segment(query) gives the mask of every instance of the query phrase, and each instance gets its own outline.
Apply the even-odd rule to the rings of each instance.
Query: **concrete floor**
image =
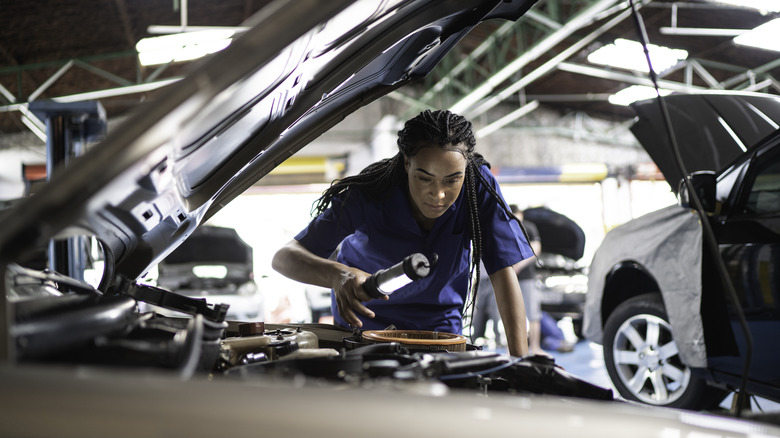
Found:
[[[621,397],[612,384],[605,367],[602,346],[585,340],[578,339],[574,333],[570,321],[559,321],[559,326],[562,330],[566,340],[574,344],[573,351],[564,353],[552,351],[547,352],[555,359],[555,363],[571,374],[589,383],[605,388],[612,389],[616,398]],[[780,404],[760,397],[753,397],[751,401],[751,407],[754,413],[776,413],[780,412]],[[720,405],[720,409],[729,410],[734,396],[728,395]],[[491,349],[504,353],[508,352],[505,348],[500,347]],[[490,350],[494,345],[483,345],[483,349]],[[489,329],[488,336],[493,335]]]
[[[607,373],[604,363],[602,346],[588,341],[581,340],[575,344],[574,351],[568,353],[550,352],[557,364],[573,375],[592,384],[612,389],[615,396],[619,397]],[[760,397],[754,397],[751,402],[753,412],[780,412],[780,404]],[[732,395],[728,395],[720,405],[722,409],[729,410],[732,402]]]
[[[575,344],[573,351],[567,353],[549,352],[555,359],[556,363],[571,374],[590,383],[606,388],[611,388],[617,394],[609,378],[605,367],[601,345],[585,341],[580,341]]]

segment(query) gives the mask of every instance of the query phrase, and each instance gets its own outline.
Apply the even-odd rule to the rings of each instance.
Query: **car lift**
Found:
[[[54,172],[58,172],[73,159],[85,151],[87,143],[97,141],[105,135],[107,126],[105,110],[98,101],[89,101],[64,103],[47,100],[29,102],[29,110],[37,117],[45,122],[46,130],[46,150],[47,156],[46,169],[47,181]],[[87,257],[84,236],[78,236],[60,240],[52,240],[48,248],[49,268],[54,271],[62,273],[72,278],[83,280]],[[15,362],[15,351],[11,328],[14,323],[13,309],[8,303],[5,284],[0,289],[0,316],[2,320],[0,327],[0,364],[11,364]],[[2,269],[3,276],[0,280],[4,282],[5,269]]]

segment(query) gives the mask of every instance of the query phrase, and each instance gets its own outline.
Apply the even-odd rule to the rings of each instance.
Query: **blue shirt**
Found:
[[[389,189],[388,196],[382,199],[373,199],[358,189],[352,188],[333,198],[330,206],[294,238],[313,254],[328,258],[341,243],[337,260],[346,265],[371,273],[390,267],[411,254],[419,252],[429,257],[435,252],[438,256],[438,262],[427,277],[413,282],[394,292],[388,300],[372,300],[364,304],[377,315],[373,319],[357,315],[363,323],[363,329],[384,329],[391,325],[402,330],[423,330],[462,334],[462,309],[468,295],[470,240],[468,236],[467,209],[463,188],[455,203],[437,219],[429,233],[422,230],[413,217],[408,192],[405,184]],[[482,239],[482,259],[488,272],[492,273],[532,256],[532,252],[518,224],[506,214],[479,180],[475,177]],[[485,165],[479,170],[503,200],[497,181]],[[332,290],[331,305],[335,321],[342,326],[349,326],[339,315]]]

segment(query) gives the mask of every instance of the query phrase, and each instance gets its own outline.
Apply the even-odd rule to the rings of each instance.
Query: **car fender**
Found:
[[[612,301],[606,308],[603,303],[608,279],[616,267],[627,261],[642,267],[647,276],[655,280],[666,307],[674,335],[680,349],[681,359],[691,367],[706,367],[707,362],[701,318],[699,313],[702,287],[701,282],[702,232],[698,215],[689,209],[673,205],[630,221],[612,230],[607,234],[594,255],[589,271],[588,290],[584,313],[583,335],[590,340],[601,344],[603,324],[608,315],[602,315],[602,310],[618,305]],[[639,292],[646,292],[647,283],[632,285]],[[634,293],[624,292],[630,297]],[[609,300],[616,299],[610,295]]]
[[[635,296],[653,292],[660,293],[660,289],[654,277],[642,264],[635,260],[629,259],[617,262],[607,273],[602,287],[588,289],[586,306],[590,305],[594,306],[584,313],[584,335],[591,341],[601,344],[603,340],[603,329],[615,308],[625,301]]]
[[[641,263],[633,260],[626,260],[615,266],[609,273],[606,279],[601,304],[601,326],[604,327],[615,308],[623,302],[631,298],[648,293],[652,293],[661,294],[659,286],[652,273],[647,270]]]

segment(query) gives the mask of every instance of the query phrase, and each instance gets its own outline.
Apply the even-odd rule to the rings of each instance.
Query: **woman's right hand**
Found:
[[[363,303],[372,299],[364,290],[363,285],[370,276],[370,274],[355,268],[346,267],[346,270],[342,271],[332,288],[334,291],[339,314],[347,323],[354,327],[358,328],[362,327],[362,323],[357,314],[360,314],[369,318],[374,318],[375,313],[363,305]],[[388,300],[389,296],[385,296],[379,299]]]
[[[344,265],[336,261],[320,257],[312,253],[295,240],[291,240],[276,252],[272,260],[272,267],[281,274],[298,282],[328,287],[334,290],[339,314],[347,323],[354,327],[361,328],[362,324],[357,314],[370,318],[375,316],[374,312],[365,307],[362,303],[371,299],[363,288],[363,284],[370,275],[364,271]],[[385,295],[384,299],[389,299]]]

